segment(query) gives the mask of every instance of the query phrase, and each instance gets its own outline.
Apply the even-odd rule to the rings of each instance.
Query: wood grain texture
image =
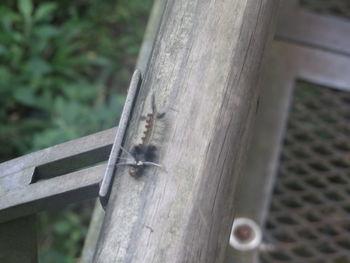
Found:
[[[155,94],[157,104],[159,108],[165,108],[167,112],[158,136],[153,143],[159,146],[159,161],[164,169],[148,168],[143,177],[136,180],[128,175],[126,171],[117,174],[108,206],[95,257],[94,262],[223,262],[232,222],[234,205],[233,192],[246,154],[251,125],[255,115],[258,96],[258,77],[264,49],[277,1],[271,0],[212,1],[208,0],[177,0],[167,2],[158,36],[149,65],[145,74],[145,78],[126,143],[127,149],[132,144],[139,143],[143,124],[139,117],[149,111],[151,94]]]
[[[235,216],[249,218],[253,220],[263,229],[267,215],[273,186],[278,166],[281,148],[289,111],[295,79],[295,69],[285,58],[285,52],[281,53],[274,43],[268,53],[268,56],[263,67],[261,85],[261,93],[258,110],[252,136],[251,146],[248,153],[244,176],[239,181],[235,195],[236,204],[235,209]],[[246,251],[239,251],[230,246],[228,248],[225,262],[230,263],[255,263],[259,262],[259,254],[261,247],[257,249]]]
[[[0,201],[0,223],[36,213],[56,206],[59,207],[70,203],[77,202],[93,198],[98,195],[99,183],[102,179],[106,168],[106,164],[102,164],[91,167],[71,173],[53,178],[49,180],[45,180],[26,186],[25,188],[21,188],[10,191],[1,196]]]
[[[165,0],[154,0],[152,8],[144,35],[138,58],[136,67],[144,72],[146,68],[151,55],[152,49],[154,45],[157,34],[159,27],[165,4]],[[96,248],[99,235],[100,231],[102,227],[102,223],[105,213],[100,204],[97,200],[94,210],[92,218],[90,222],[89,229],[87,235],[85,239],[80,261],[83,263],[93,263],[93,258],[94,252]]]
[[[96,248],[98,239],[99,233],[101,229],[103,220],[105,213],[103,208],[98,199],[95,203],[94,210],[90,220],[89,228],[84,241],[84,245],[81,254],[80,258],[78,262],[81,263],[93,263],[93,257],[95,249]]]

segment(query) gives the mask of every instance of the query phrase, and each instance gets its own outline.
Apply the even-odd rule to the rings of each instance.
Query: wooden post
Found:
[[[150,97],[154,94],[157,106],[166,110],[166,115],[160,126],[160,132],[152,142],[158,146],[159,162],[163,168],[148,167],[143,176],[137,179],[131,177],[125,169],[120,169],[114,181],[113,188],[95,255],[94,262],[223,262],[233,217],[234,201],[233,197],[234,189],[246,155],[251,126],[255,116],[258,99],[258,84],[259,72],[264,49],[273,20],[273,14],[277,6],[277,0],[224,0],[220,1],[202,0],[169,0],[166,5],[159,33],[148,68],[132,121],[125,147],[130,150],[133,145],[139,143],[144,124],[139,118],[150,110]]]
[[[161,18],[164,8],[165,4],[165,0],[154,0],[152,8],[144,35],[143,40],[139,54],[136,67],[142,71],[145,71],[148,63],[159,27]],[[97,245],[98,238],[102,225],[102,223],[105,213],[101,206],[99,200],[97,200],[89,227],[89,230],[85,239],[84,245],[80,259],[81,263],[93,263],[93,255]]]

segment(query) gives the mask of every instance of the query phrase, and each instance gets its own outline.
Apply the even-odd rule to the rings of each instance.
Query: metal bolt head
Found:
[[[234,222],[232,228],[230,240],[230,245],[235,249],[243,251],[252,250],[256,248],[260,245],[262,237],[262,234],[259,226],[252,220],[248,218],[238,218],[234,220]]]
[[[236,238],[242,242],[247,242],[252,238],[254,234],[252,228],[248,225],[239,225],[235,230],[233,234],[234,234]]]

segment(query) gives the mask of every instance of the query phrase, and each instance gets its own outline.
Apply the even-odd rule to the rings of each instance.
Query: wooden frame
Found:
[[[61,144],[14,159],[0,164],[0,236],[0,261],[10,263],[24,262],[33,263],[37,262],[36,220],[35,213],[54,206],[60,207],[67,204],[97,197],[99,188],[99,183],[102,179],[105,169],[105,165],[99,165],[99,162],[107,161],[116,129],[114,128]],[[48,180],[33,180],[35,175],[39,175]]]
[[[289,6],[281,6],[286,8],[280,12],[281,16],[273,45],[265,64],[262,82],[261,102],[247,163],[246,171],[241,181],[236,194],[236,198],[238,205],[236,212],[236,217],[245,217],[253,219],[263,228],[268,211],[269,202],[278,164],[280,150],[288,117],[289,107],[292,99],[295,82],[300,79],[313,83],[337,89],[350,91],[350,76],[349,72],[350,64],[350,22],[334,17],[329,17],[318,15],[296,8],[296,1]],[[241,252],[229,247],[227,254],[226,262],[245,263],[259,262],[258,257],[259,249],[248,252]],[[264,245],[259,248],[264,249]]]

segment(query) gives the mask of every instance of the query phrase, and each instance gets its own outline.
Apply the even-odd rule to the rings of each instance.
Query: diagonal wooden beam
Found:
[[[0,223],[6,221],[36,213],[43,210],[55,207],[61,207],[67,204],[90,199],[98,196],[99,184],[102,179],[107,166],[103,164],[81,170],[71,173],[38,182],[25,187],[9,191],[1,196],[0,201]]]
[[[41,179],[48,178],[71,172],[96,163],[107,160],[116,131],[116,128],[112,128],[107,130],[64,143],[60,144],[32,153],[11,160],[0,164],[0,184],[1,186],[0,193],[10,189],[13,189]],[[36,174],[39,178],[34,178]]]
[[[64,143],[17,158],[0,164],[0,222],[6,221],[23,216],[31,214],[56,205],[61,205],[93,198],[98,196],[99,184],[103,177],[105,171],[106,165],[101,163],[106,162],[108,158],[116,131],[116,127],[107,130]]]

